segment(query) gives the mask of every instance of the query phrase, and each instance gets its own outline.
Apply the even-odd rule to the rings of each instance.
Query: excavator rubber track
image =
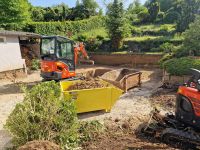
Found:
[[[173,114],[167,114],[164,116],[160,115],[159,111],[157,110],[155,110],[151,113],[149,121],[145,124],[142,127],[140,131],[146,136],[154,137],[168,144],[185,145],[191,148],[191,147],[195,148],[200,146],[200,132],[197,131],[193,128],[182,123],[177,120]]]

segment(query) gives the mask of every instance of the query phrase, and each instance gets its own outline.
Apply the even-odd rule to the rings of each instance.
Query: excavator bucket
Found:
[[[79,90],[75,90],[69,91],[67,90],[69,87],[77,82],[80,82],[80,80],[76,80],[76,81],[60,81],[61,89],[66,99],[73,99],[75,102],[77,113],[91,112],[93,111],[104,110],[107,112],[111,111],[112,107],[119,98],[120,96],[123,92],[123,90],[113,86],[102,88],[85,89]]]

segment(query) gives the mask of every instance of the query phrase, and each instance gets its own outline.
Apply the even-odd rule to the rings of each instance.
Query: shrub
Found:
[[[20,23],[8,23],[6,24],[0,24],[0,27],[4,29],[5,30],[9,30],[13,31],[11,30],[20,31],[24,30],[24,29],[26,25],[27,24],[22,23],[18,24]]]
[[[177,46],[181,44],[182,44],[182,39],[181,37],[165,36],[141,36],[143,37],[138,37],[126,38],[124,44],[128,45],[130,49],[130,50],[134,50],[137,49],[141,51],[142,52],[148,52],[153,48],[159,48],[160,46],[161,45],[165,43],[170,43],[170,45],[173,44],[171,45]]]
[[[101,16],[94,16],[96,17],[91,17],[91,18],[78,21],[73,21],[55,22],[31,22],[23,25],[15,24],[5,24],[0,26],[0,27],[11,30],[21,30],[29,32],[32,32],[44,35],[61,35],[66,36],[68,32],[73,34],[71,35],[75,35],[81,32],[88,31],[89,31],[92,29],[100,28],[105,26],[105,17]]]
[[[164,61],[165,63],[168,59],[169,60],[173,58],[173,54],[166,53],[168,54],[166,54],[160,59],[159,64],[162,69],[164,66]]]
[[[155,24],[148,24],[150,25],[146,25],[136,26],[132,27],[132,34],[137,35],[144,35],[159,36],[166,36],[173,35],[175,31],[175,25],[173,24],[165,24],[161,25]]]
[[[182,57],[184,58],[175,58],[168,60],[167,61],[163,63],[163,66],[170,75],[178,75],[176,76],[186,75],[190,74],[190,68],[200,69],[200,60],[187,57]]]
[[[174,47],[174,45],[170,43],[167,42],[161,45],[159,46],[161,47],[159,47],[162,52],[169,53],[173,51]]]
[[[182,45],[179,46],[175,49],[173,53],[174,53],[174,55],[176,58],[185,57],[190,55],[188,50]]]
[[[44,82],[39,84],[35,86],[29,90],[25,89],[25,95],[24,100],[21,104],[17,104],[15,108],[11,114],[8,118],[5,126],[10,132],[13,136],[13,142],[15,147],[22,145],[29,141],[36,140],[48,140],[56,143],[64,147],[76,147],[78,140],[78,125],[76,111],[73,102],[69,100],[65,100],[61,94],[59,85],[56,82],[53,81],[49,82]]]
[[[31,70],[38,70],[40,67],[40,60],[36,59],[33,59],[31,62]]]
[[[200,55],[200,40],[199,42],[200,36],[200,16],[198,16],[195,21],[194,23],[191,23],[189,29],[185,31],[187,32],[184,33],[184,38],[185,38],[183,42],[184,46],[184,48],[188,50],[190,52],[188,53],[193,53],[195,55]]]
[[[88,122],[84,121],[80,123],[79,134],[80,132],[80,139],[81,143],[91,140],[97,135],[101,132],[103,131],[103,125],[97,121],[96,120],[94,121]]]
[[[164,17],[164,22],[167,23],[173,23],[177,22],[177,21],[179,17],[179,13],[176,11],[171,11],[167,12],[167,13]]]

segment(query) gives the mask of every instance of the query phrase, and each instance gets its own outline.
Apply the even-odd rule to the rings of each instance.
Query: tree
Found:
[[[41,7],[32,7],[31,10],[32,14],[31,17],[33,21],[44,21],[44,16],[45,10]]]
[[[21,23],[30,21],[30,16],[31,16],[29,12],[30,7],[30,3],[29,5],[28,0],[0,0],[0,17],[1,15],[0,23]]]
[[[160,4],[160,11],[165,12],[166,12],[173,7],[174,0],[160,0],[158,1]]]
[[[193,55],[200,55],[200,41],[199,43],[200,37],[200,16],[197,16],[194,22],[190,24],[189,29],[184,32],[184,41],[183,43],[186,50],[191,53],[191,52],[195,54]]]
[[[103,15],[103,9],[99,9],[98,15],[101,16]]]
[[[125,16],[125,12],[124,11],[122,2],[117,1],[119,0],[114,0],[114,2],[112,4],[108,5],[108,10],[107,14],[108,16],[107,23],[107,27],[112,44],[112,48],[115,50],[117,50],[122,47],[123,42],[123,38],[128,34],[128,29]]]
[[[141,22],[146,22],[148,17],[149,17],[148,9],[144,6],[142,5],[141,4],[139,0],[134,0],[133,3],[130,4],[127,10],[127,11],[126,15],[128,19],[129,20],[133,22],[137,22],[139,20]]]
[[[155,21],[157,17],[160,10],[160,2],[159,4],[158,0],[151,0],[147,6],[149,14],[149,21],[151,22]]]
[[[94,0],[82,0],[82,4],[85,9],[89,11],[90,16],[93,16],[97,14],[96,11],[97,8],[99,7],[96,1]]]
[[[82,0],[81,2],[78,0],[76,2],[76,6],[72,8],[71,7],[71,12],[67,17],[68,19],[73,20],[79,20],[89,18],[90,16],[94,16],[98,14],[97,9],[99,7],[97,3],[95,2],[97,1],[91,0]]]
[[[200,1],[198,0],[177,0],[176,2],[176,6],[180,16],[178,19],[177,26],[177,31],[179,32],[183,32],[187,29],[188,29],[190,23],[194,21],[195,19],[195,15],[199,13],[198,12],[200,8]]]

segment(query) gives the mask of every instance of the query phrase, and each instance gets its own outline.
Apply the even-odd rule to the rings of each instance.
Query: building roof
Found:
[[[5,35],[3,36],[7,35],[11,35],[23,37],[34,37],[38,38],[42,36],[39,34],[28,32],[15,31],[11,31],[3,30],[1,32],[0,30],[0,35]]]

